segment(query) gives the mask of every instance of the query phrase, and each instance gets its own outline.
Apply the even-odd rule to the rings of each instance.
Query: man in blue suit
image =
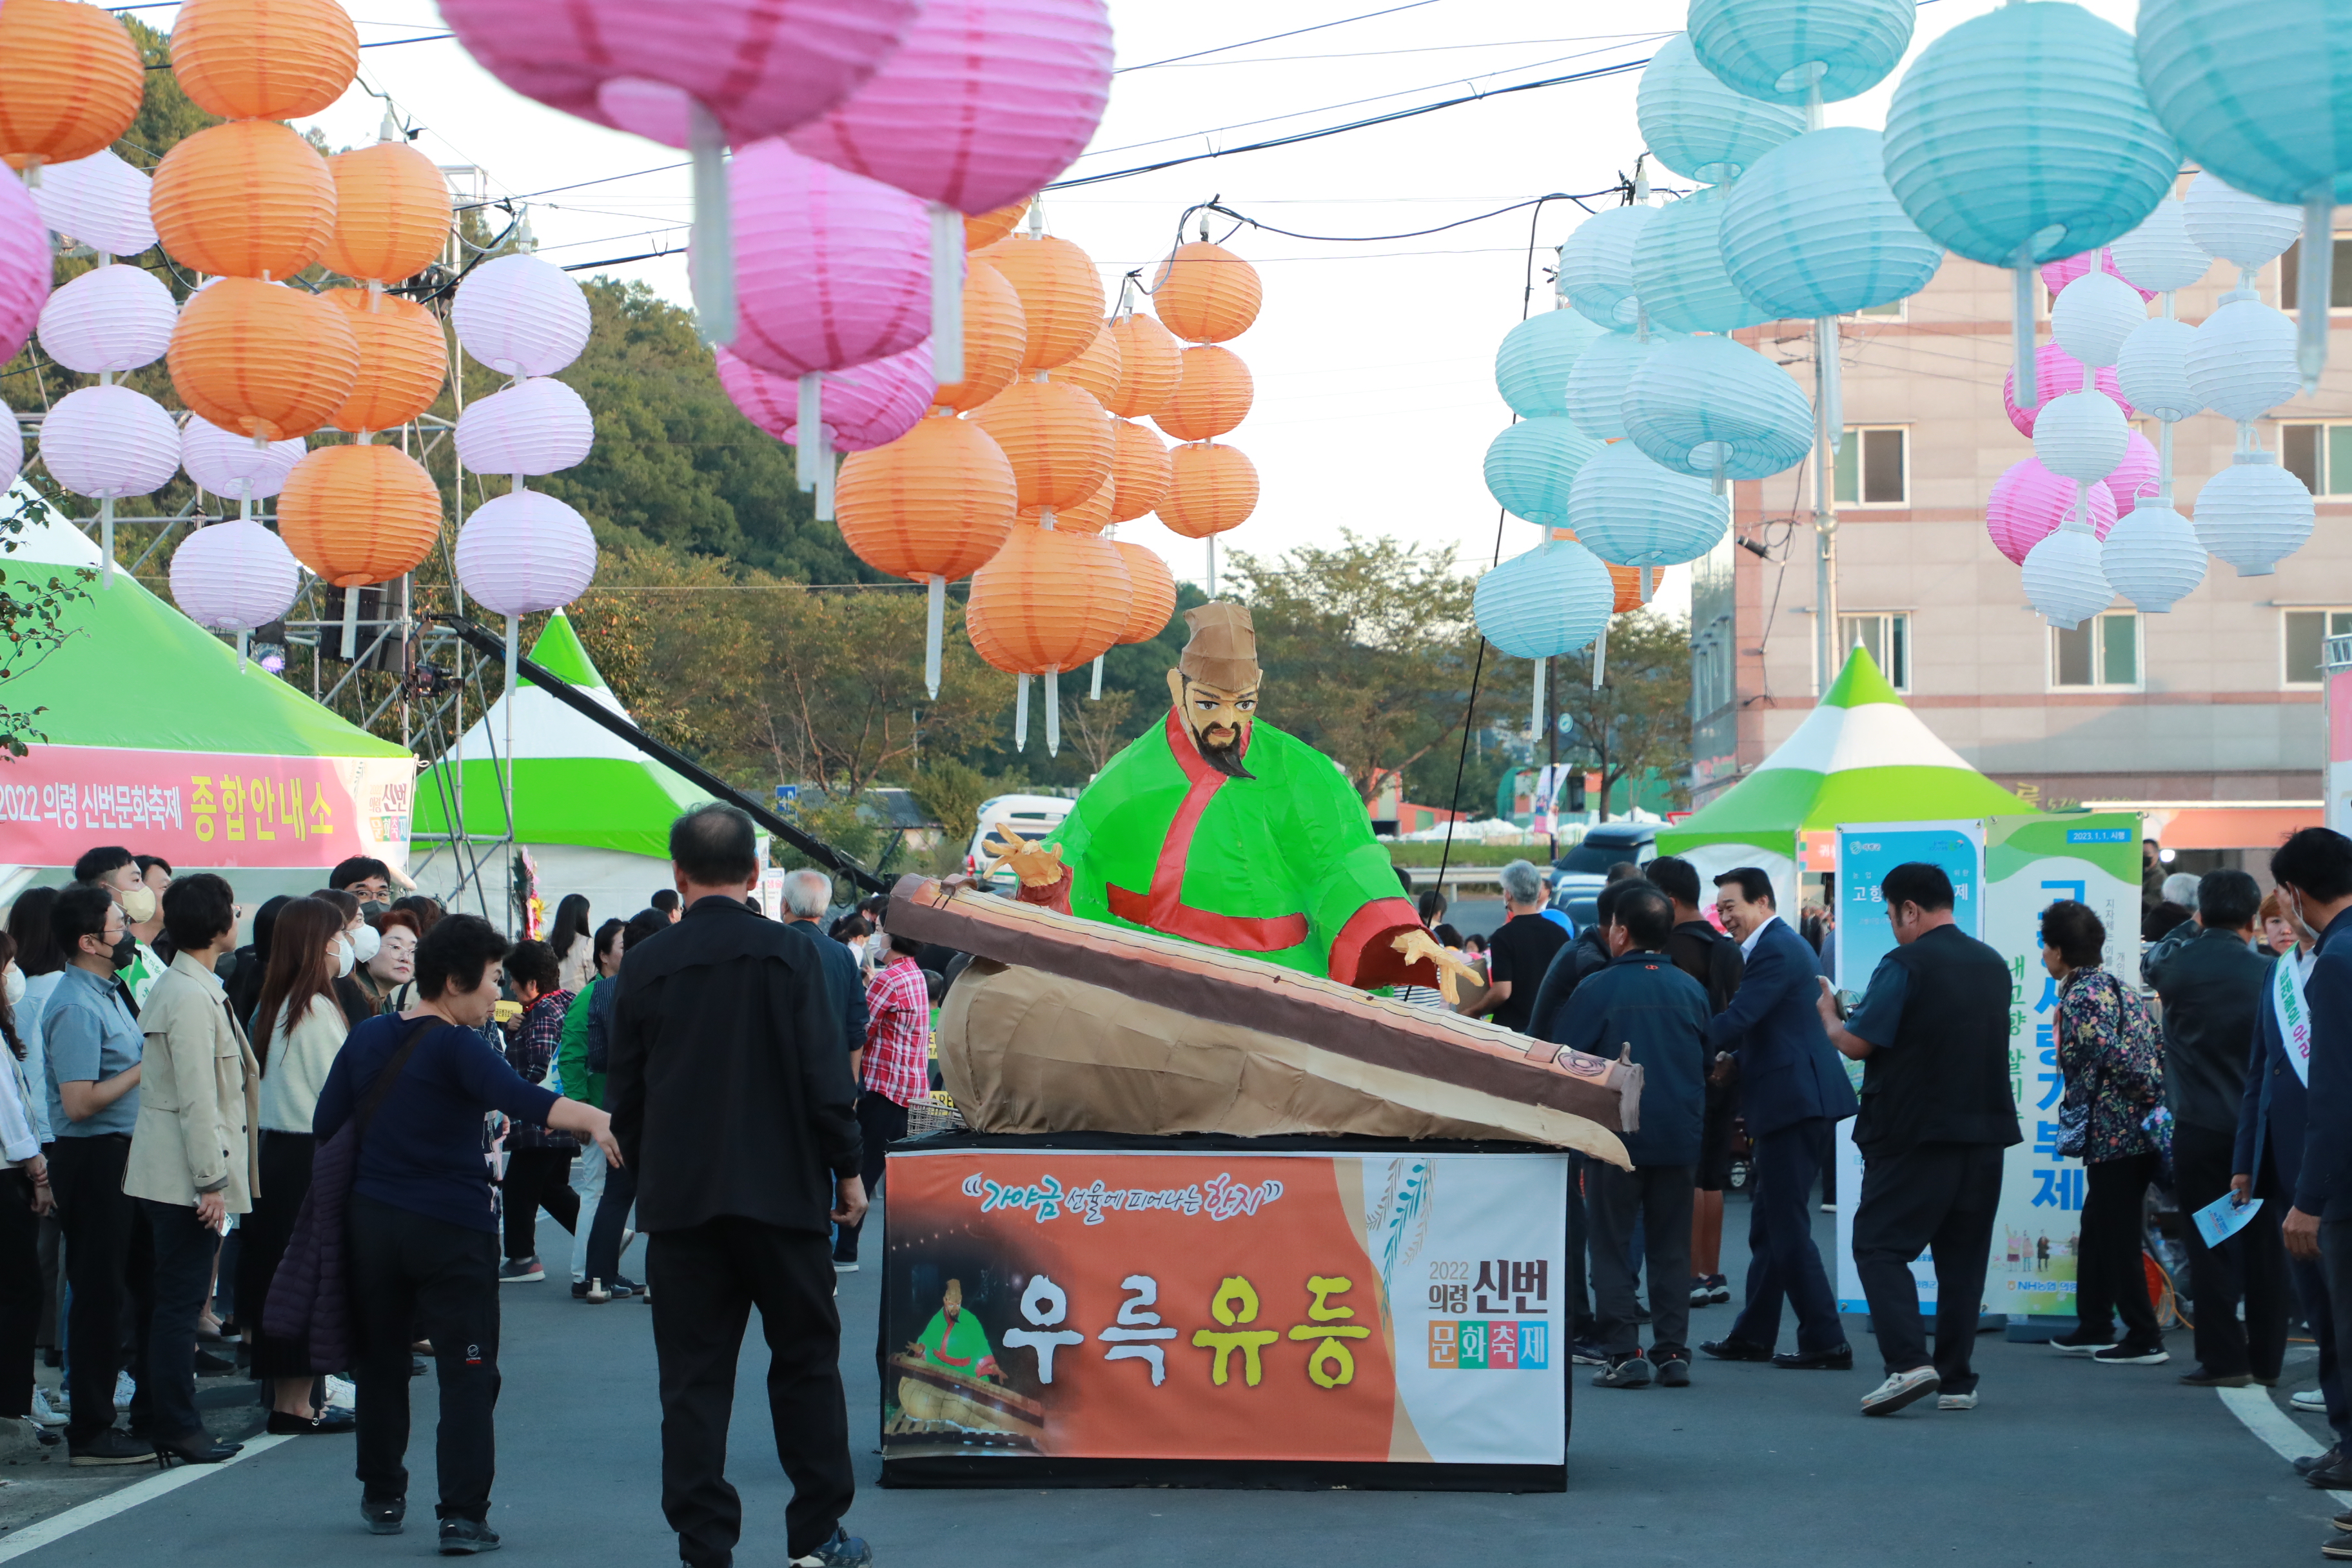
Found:
[[[1838,1318],[1835,1296],[1811,1237],[1811,1195],[1829,1152],[1834,1123],[1855,1114],[1859,1102],[1838,1054],[1829,1041],[1818,1011],[1820,965],[1814,950],[1779,914],[1768,873],[1751,866],[1716,878],[1718,912],[1727,931],[1741,941],[1746,966],[1739,990],[1707,1031],[1718,1074],[1736,1074],[1741,1088],[1743,1118],[1753,1146],[1749,1264],[1743,1310],[1727,1337],[1700,1346],[1717,1359],[1763,1362],[1794,1369],[1852,1370],[1853,1354]],[[1784,1296],[1798,1319],[1795,1352],[1775,1353]]]

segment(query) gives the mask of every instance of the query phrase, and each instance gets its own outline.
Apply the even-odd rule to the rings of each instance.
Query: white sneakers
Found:
[[[1940,1376],[1932,1366],[1923,1366],[1891,1375],[1861,1402],[1862,1415],[1874,1416],[1889,1415],[1937,1392],[1940,1387]]]
[[[1937,1400],[1937,1409],[1942,1410],[1972,1410],[1978,1405],[1978,1394],[1971,1392],[1964,1394],[1940,1394]]]
[[[355,1409],[356,1404],[355,1385],[352,1381],[331,1374],[324,1379],[327,1394],[326,1405],[329,1408]]]
[[[135,1392],[135,1383],[127,1371],[120,1371],[113,1395],[113,1406],[118,1412],[129,1410],[133,1403]]]
[[[51,1405],[46,1389],[37,1384],[33,1390],[28,1418],[37,1425],[45,1427],[61,1427],[68,1425],[68,1417]]]
[[[2326,1405],[2323,1391],[2315,1387],[2311,1389],[2296,1391],[2291,1397],[2290,1404],[2295,1410],[2310,1413],[2325,1414]]]

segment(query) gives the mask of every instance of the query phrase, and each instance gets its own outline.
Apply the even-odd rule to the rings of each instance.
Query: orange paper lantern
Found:
[[[1087,392],[1068,384],[1021,380],[971,415],[972,421],[989,433],[1012,464],[1021,509],[1075,507],[1095,493],[1110,473],[1114,448],[1110,423],[1097,402]]]
[[[1100,486],[1080,503],[1055,510],[1054,522],[1056,528],[1076,532],[1100,533],[1114,521],[1116,478],[1107,478]],[[1045,520],[1045,508],[1024,510],[1020,514],[1020,521],[1030,526],[1042,526]]]
[[[68,163],[103,151],[128,130],[142,104],[146,76],[142,57],[121,21],[100,7],[69,0],[9,0],[0,6],[0,153],[11,166],[21,170],[32,162]]]
[[[1221,246],[1201,241],[1181,245],[1160,269],[1152,290],[1153,310],[1179,338],[1196,343],[1219,343],[1243,333],[1253,324],[1262,303],[1262,285],[1253,266]]]
[[[1153,417],[1161,429],[1179,441],[1208,441],[1233,430],[1247,416],[1254,396],[1254,383],[1245,364],[1233,352],[1215,345],[1200,345],[1182,350],[1182,380]]]
[[[1122,381],[1118,349],[1106,324],[1076,358],[1046,374],[1049,382],[1066,382],[1083,388],[1107,407]]]
[[[1108,410],[1122,420],[1155,416],[1182,378],[1181,347],[1157,319],[1137,312],[1116,320],[1109,330],[1120,352],[1120,384],[1112,398],[1104,400]]]
[[[294,466],[277,501],[279,535],[297,559],[335,587],[354,587],[388,581],[415,568],[434,548],[440,537],[441,497],[426,469],[394,447],[371,444],[327,446],[314,450]]]
[[[1066,363],[1084,351],[1100,327],[1105,307],[1101,284],[1093,262],[1077,246],[1055,237],[1017,236],[999,241],[978,254],[1000,269],[1020,297],[1026,325],[1026,340],[1021,368],[1025,371],[1047,370]]]
[[[166,154],[153,175],[151,198],[152,219],[165,249],[184,265],[203,272],[244,278],[286,279],[319,258],[333,233],[336,213],[335,183],[324,159],[297,132],[276,121],[254,120],[219,124],[184,139]]]
[[[1114,449],[1113,479],[1116,489],[1110,521],[1121,523],[1153,512],[1165,498],[1172,474],[1168,449],[1160,437],[1142,426],[1120,419],[1113,422]]]
[[[975,424],[948,416],[920,419],[905,436],[878,448],[845,455],[836,483],[835,515],[844,540],[860,559],[883,573],[917,580],[965,577],[993,556],[1012,530],[1015,514],[1015,483],[1012,466],[986,432]]]
[[[429,409],[439,395],[447,373],[447,347],[438,319],[414,301],[362,289],[337,289],[319,296],[341,310],[359,349],[359,368],[351,394],[330,418],[334,427],[352,433],[394,429]]]
[[[182,310],[172,338],[167,362],[173,386],[189,408],[214,425],[236,433],[278,440],[303,437],[325,425],[353,394],[362,362],[358,338],[345,311],[306,291],[244,278],[222,278],[195,293]]]
[[[1644,593],[1643,585],[1643,568],[1605,563],[1614,589],[1612,615],[1621,615],[1641,607],[1647,603],[1650,595]],[[1577,536],[1573,530],[1555,527],[1549,531],[1549,537],[1556,540],[1576,541]],[[1652,594],[1663,571],[1652,569]]]
[[[1000,552],[974,574],[967,613],[968,625],[979,624],[973,645],[986,662],[1016,674],[1038,674],[1071,670],[1087,663],[1117,643],[1129,619],[1132,594],[1124,558],[1113,542],[1100,536],[1019,527],[1012,531]]]
[[[1034,198],[1024,198],[978,216],[967,216],[964,219],[967,251],[982,249],[1009,236],[1025,215]]]
[[[414,276],[442,256],[452,224],[453,207],[447,183],[433,163],[404,142],[385,142],[335,155],[327,161],[335,189],[336,212],[333,231],[320,258],[328,268],[348,278],[394,282]]]
[[[1237,527],[1253,514],[1259,494],[1259,482],[1254,465],[1240,449],[1215,444],[1179,446],[1171,452],[1171,478],[1168,494],[1157,509],[1158,519],[1171,531],[1190,538],[1206,538]]]
[[[1165,628],[1175,609],[1178,590],[1171,572],[1158,552],[1144,545],[1122,540],[1113,540],[1128,568],[1132,595],[1127,626],[1118,640],[1118,647],[1151,640]]]
[[[935,405],[971,413],[1010,386],[1019,369],[1026,340],[1026,325],[1019,294],[995,268],[974,257],[970,262],[963,290],[964,381],[940,385],[933,396]]]
[[[333,104],[354,79],[359,58],[354,24],[337,0],[184,0],[171,31],[171,57],[173,74],[189,98],[207,112],[230,120],[280,120],[318,113]]]

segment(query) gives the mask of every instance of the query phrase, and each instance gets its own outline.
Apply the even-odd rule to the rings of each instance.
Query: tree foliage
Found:
[[[1602,683],[1596,690],[1591,678],[1594,650],[1557,661],[1557,710],[1564,723],[1561,745],[1563,760],[1586,760],[1602,775],[1600,808],[1621,782],[1654,772],[1677,773],[1691,753],[1691,660],[1687,630],[1684,624],[1643,609],[1615,618],[1601,658]]]

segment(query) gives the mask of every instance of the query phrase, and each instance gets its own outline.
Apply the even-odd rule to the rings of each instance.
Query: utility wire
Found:
[[[1419,8],[1433,4],[1437,0],[1410,0],[1407,4],[1227,45],[1212,47],[1118,68],[1114,74],[1157,68],[1335,27]]]

